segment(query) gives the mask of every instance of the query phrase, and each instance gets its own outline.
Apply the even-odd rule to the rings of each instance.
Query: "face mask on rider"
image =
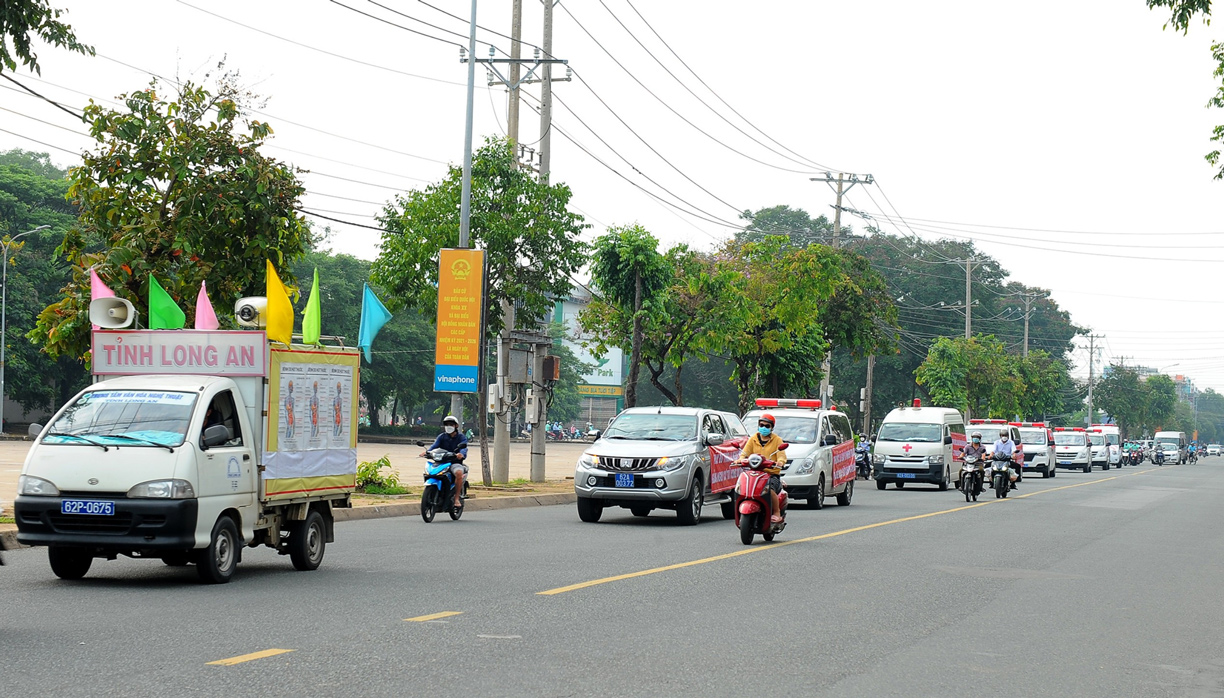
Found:
[[[770,427],[766,426],[758,426],[758,433],[763,437],[769,437],[772,431]]]
[[[981,443],[981,439],[976,437],[972,439],[972,441],[975,445]]]
[[[444,427],[444,429],[445,433],[449,434],[453,434],[456,430],[457,429],[453,426],[448,425]]]

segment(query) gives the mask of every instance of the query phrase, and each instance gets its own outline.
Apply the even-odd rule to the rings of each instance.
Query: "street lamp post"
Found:
[[[49,228],[49,225],[42,225],[13,237],[0,243],[3,250],[3,271],[0,275],[0,432],[3,432],[4,420],[4,401],[6,396],[5,379],[7,332],[7,269],[9,265],[9,251],[11,245],[24,236]]]

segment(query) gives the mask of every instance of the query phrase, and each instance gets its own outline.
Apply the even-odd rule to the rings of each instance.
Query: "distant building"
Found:
[[[620,348],[610,347],[604,356],[596,358],[584,344],[594,338],[582,332],[577,316],[591,301],[591,293],[583,287],[575,287],[568,298],[555,302],[554,321],[561,324],[565,330],[563,345],[570,350],[579,361],[590,366],[590,370],[582,375],[578,390],[583,397],[582,418],[601,430],[606,427],[609,421],[624,408],[625,355]]]

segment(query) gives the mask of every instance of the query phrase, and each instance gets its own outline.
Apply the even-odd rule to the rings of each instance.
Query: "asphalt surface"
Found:
[[[57,581],[40,549],[8,552],[0,576],[0,691],[7,695],[205,695],[724,696],[748,694],[854,696],[1224,696],[1224,605],[1220,604],[1224,534],[1219,523],[1224,459],[1214,457],[1194,466],[1145,466],[1088,474],[1062,471],[1055,480],[1027,479],[1009,500],[966,505],[960,493],[912,486],[882,491],[860,480],[851,506],[791,510],[787,528],[774,543],[745,547],[713,506],[698,527],[677,527],[670,511],[637,520],[626,510],[607,510],[600,524],[581,524],[572,505],[471,513],[459,522],[405,518],[340,523],[321,569],[303,574],[269,549],[249,549],[230,585],[199,586],[193,570],[137,560],[97,561],[84,581]],[[255,653],[260,657],[227,665],[208,664]]]

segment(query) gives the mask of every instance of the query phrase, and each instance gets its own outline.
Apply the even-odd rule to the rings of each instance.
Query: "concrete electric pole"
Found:
[[[1094,406],[1093,401],[1094,365],[1096,352],[1095,340],[1100,336],[1093,334],[1088,335],[1089,343],[1089,369],[1087,399],[1087,408],[1086,427],[1090,428],[1093,423]]]

